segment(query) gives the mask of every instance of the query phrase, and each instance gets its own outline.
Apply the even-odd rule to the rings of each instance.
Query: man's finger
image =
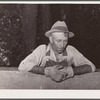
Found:
[[[64,67],[60,65],[58,65],[57,69],[58,67],[58,71],[59,70],[63,69]]]

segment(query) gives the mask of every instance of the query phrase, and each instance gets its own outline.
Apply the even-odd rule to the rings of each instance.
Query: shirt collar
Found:
[[[49,43],[46,50],[46,55],[49,56],[50,56],[50,53],[51,47],[50,43]]]
[[[65,49],[63,53],[63,56],[67,56],[67,50]]]

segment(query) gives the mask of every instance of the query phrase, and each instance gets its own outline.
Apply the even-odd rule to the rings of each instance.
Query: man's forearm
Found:
[[[92,69],[90,65],[84,64],[86,65],[76,66],[78,67],[73,67],[74,75],[79,75],[87,73],[92,72]]]
[[[35,65],[37,66],[35,66],[28,72],[32,72],[32,73],[44,75],[44,67],[42,67]]]

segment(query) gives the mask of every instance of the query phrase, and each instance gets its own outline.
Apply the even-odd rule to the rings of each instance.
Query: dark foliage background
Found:
[[[22,24],[21,19],[22,21],[22,16],[20,10],[19,5],[0,5],[1,9],[0,10],[0,66],[18,66],[19,62],[23,59],[24,55],[24,44],[23,39]]]

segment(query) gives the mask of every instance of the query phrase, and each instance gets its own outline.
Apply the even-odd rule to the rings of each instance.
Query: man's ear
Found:
[[[49,36],[49,40],[52,44],[53,43],[52,38],[52,36]]]

